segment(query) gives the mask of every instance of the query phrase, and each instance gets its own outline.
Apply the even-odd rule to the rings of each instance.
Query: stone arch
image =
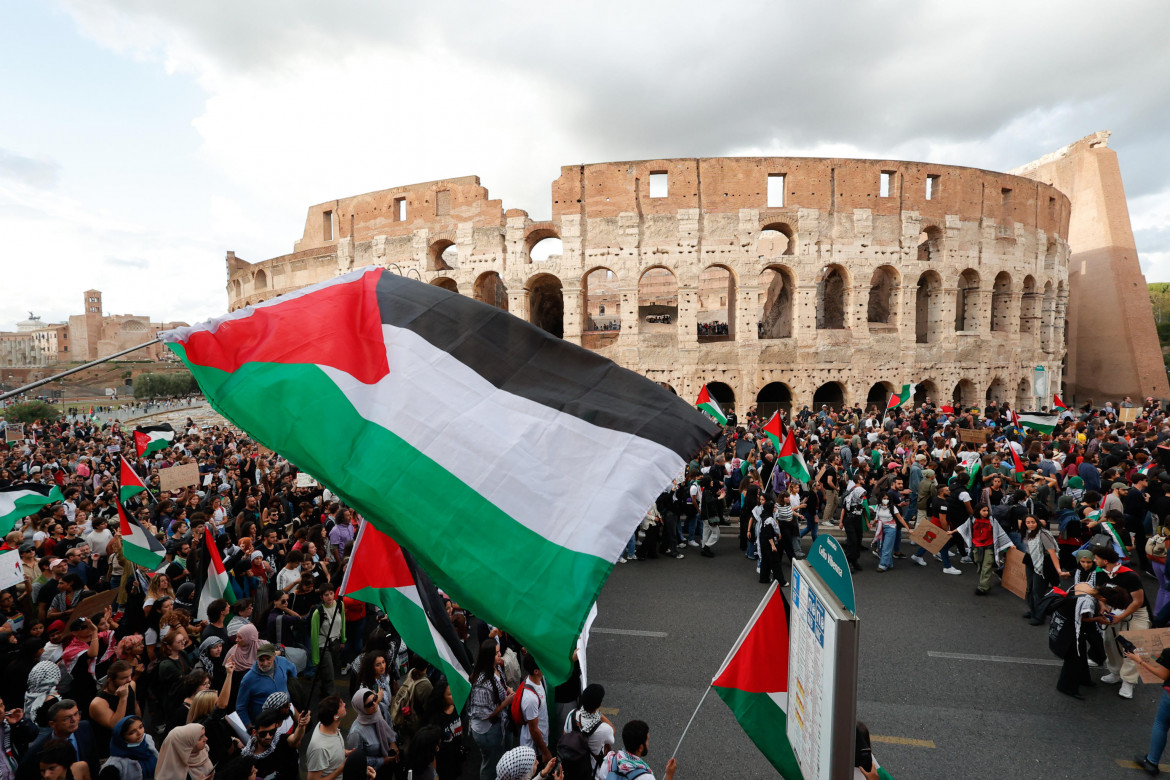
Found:
[[[942,332],[942,309],[941,278],[937,272],[929,270],[919,276],[916,291],[916,326],[915,331],[916,343],[931,343],[938,340]]]
[[[583,332],[590,334],[589,343],[582,343],[589,348],[599,348],[612,343],[619,337],[621,328],[620,292],[617,274],[607,267],[599,266],[585,273],[581,279],[582,303],[584,307]]]
[[[997,332],[1011,332],[1012,328],[1011,316],[1012,276],[1006,271],[1001,271],[995,278],[993,284],[991,330]]]
[[[734,341],[735,335],[736,281],[734,274],[728,266],[720,264],[708,265],[700,274],[697,291],[698,303],[696,310],[696,331],[701,342],[722,341]]]
[[[847,401],[847,397],[845,387],[841,382],[831,381],[823,384],[815,391],[813,396],[814,412],[819,410],[822,405],[827,405],[833,409],[839,409],[843,408]]]
[[[1046,248],[1043,267],[1045,271],[1050,272],[1055,271],[1059,247],[1056,239],[1049,239]]]
[[[433,279],[428,283],[455,293],[459,292],[457,281],[449,277],[440,276]]]
[[[473,287],[473,297],[478,300],[508,311],[508,294],[507,289],[499,274],[493,271],[489,271],[481,274],[476,280]]]
[[[727,384],[723,382],[708,382],[706,385],[709,392],[718,404],[725,414],[735,409],[735,394],[733,389]]]
[[[238,299],[242,294],[242,286],[239,279],[233,279],[230,283],[230,293],[233,298]]]
[[[762,226],[756,242],[757,254],[761,259],[779,256],[795,255],[795,234],[793,228],[785,222],[770,222]]]
[[[1040,346],[1042,351],[1050,354],[1053,350],[1053,336],[1055,313],[1055,301],[1054,288],[1051,281],[1047,281],[1044,285],[1041,306]]]
[[[553,274],[541,273],[532,277],[526,284],[529,300],[529,322],[559,338],[564,338],[564,308],[563,287],[560,279]]]
[[[774,412],[782,412],[786,415],[790,413],[792,406],[792,389],[783,382],[770,382],[760,389],[756,396],[756,407],[759,414],[766,422]]]
[[[759,299],[761,306],[760,317],[757,327],[759,339],[791,338],[793,331],[793,317],[796,286],[795,275],[789,267],[781,265],[770,265],[761,272],[759,286]]]
[[[253,289],[258,292],[268,289],[268,278],[264,269],[258,269],[253,278]]]
[[[944,237],[942,229],[935,225],[928,225],[920,232],[918,240],[918,258],[919,262],[933,263],[942,259],[942,244]]]
[[[458,258],[458,249],[454,240],[447,239],[442,239],[432,242],[428,249],[427,271],[448,271],[453,269],[457,266]]]
[[[928,398],[937,403],[941,400],[938,395],[938,389],[936,383],[928,378],[917,383],[912,401],[915,406],[921,406]]]
[[[1034,336],[1038,330],[1037,323],[1039,316],[1039,297],[1036,291],[1036,280],[1032,275],[1028,275],[1024,278],[1020,306],[1020,331],[1023,336]]]
[[[659,333],[673,336],[677,333],[678,321],[678,282],[674,272],[662,266],[653,266],[643,271],[638,282],[638,323],[639,333],[652,334]]]
[[[884,412],[891,396],[895,393],[893,385],[889,382],[879,381],[871,386],[867,394],[865,405],[866,411],[875,406],[879,412]]]
[[[985,406],[993,402],[1000,406],[1009,400],[1007,387],[1001,378],[996,376],[988,386],[985,395]]]
[[[1013,408],[1018,412],[1031,409],[1034,405],[1034,399],[1032,395],[1030,382],[1025,377],[1018,382]]]
[[[956,294],[956,311],[955,332],[975,331],[978,329],[979,313],[980,279],[978,272],[969,268],[960,273]]]
[[[674,387],[670,384],[665,382],[658,382],[659,386],[662,387],[677,396],[678,394]]]
[[[563,251],[563,244],[558,230],[550,223],[545,223],[531,228],[525,237],[525,256],[528,263],[559,259]]]
[[[976,388],[973,382],[968,379],[961,379],[956,385],[952,394],[952,402],[957,412],[962,408],[970,408],[978,405],[978,397]]]
[[[834,264],[824,267],[817,289],[817,329],[843,329],[847,327],[846,317],[848,310],[848,291],[849,285],[848,274],[843,266]]]
[[[876,268],[871,279],[867,312],[868,323],[874,324],[897,325],[897,304],[896,295],[900,279],[898,272],[893,266],[885,265]]]

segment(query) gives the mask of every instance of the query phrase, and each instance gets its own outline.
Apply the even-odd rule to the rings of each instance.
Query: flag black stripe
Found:
[[[383,271],[376,288],[382,323],[412,331],[437,348],[455,357],[497,388],[601,427],[635,435],[658,443],[688,460],[721,428],[669,390],[590,351],[556,337],[500,309],[444,289]]]
[[[428,620],[437,630],[454,656],[464,666],[464,670],[469,677],[474,663],[467,648],[460,639],[447,613],[442,599],[432,581],[418,565],[408,551],[402,548],[403,556],[413,578]]]

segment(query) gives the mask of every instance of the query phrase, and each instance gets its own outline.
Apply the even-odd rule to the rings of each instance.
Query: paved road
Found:
[[[1096,685],[1083,703],[1055,691],[1059,661],[1048,651],[1046,629],[1031,627],[1022,617],[1023,601],[997,587],[987,599],[975,597],[972,566],[964,566],[963,576],[944,576],[937,561],[924,568],[898,561],[894,571],[878,575],[868,554],[865,571],[854,576],[861,629],[859,716],[882,741],[875,742],[875,756],[898,778],[1096,778],[1145,776],[1118,763],[1144,751],[1160,688],[1139,685],[1132,702],[1117,697],[1117,686]],[[599,615],[589,651],[591,679],[606,686],[605,706],[619,710],[613,717],[618,728],[633,717],[651,724],[651,763],[659,775],[706,686],[765,591],[732,538],[723,537],[715,560],[688,553],[684,560],[639,561],[616,567],[599,599]],[[776,776],[715,693],[710,694],[678,754],[681,778],[767,778]],[[606,629],[658,632],[653,636],[607,633]],[[1017,661],[980,660],[989,655]],[[939,652],[976,658],[938,657]]]

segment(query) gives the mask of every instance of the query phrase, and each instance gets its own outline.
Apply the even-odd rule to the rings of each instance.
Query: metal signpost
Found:
[[[839,543],[829,535],[821,535],[804,560],[795,562],[792,571],[787,733],[805,780],[850,780],[854,775],[854,757],[856,729],[858,641],[859,620],[854,613],[853,587],[849,567]]]

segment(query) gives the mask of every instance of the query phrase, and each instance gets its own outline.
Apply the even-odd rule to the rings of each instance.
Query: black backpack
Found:
[[[557,745],[557,755],[564,774],[564,780],[588,780],[593,777],[597,767],[599,757],[591,753],[587,739],[602,725],[600,720],[586,731],[579,730],[578,711],[573,713],[569,721],[572,729],[561,736]]]

